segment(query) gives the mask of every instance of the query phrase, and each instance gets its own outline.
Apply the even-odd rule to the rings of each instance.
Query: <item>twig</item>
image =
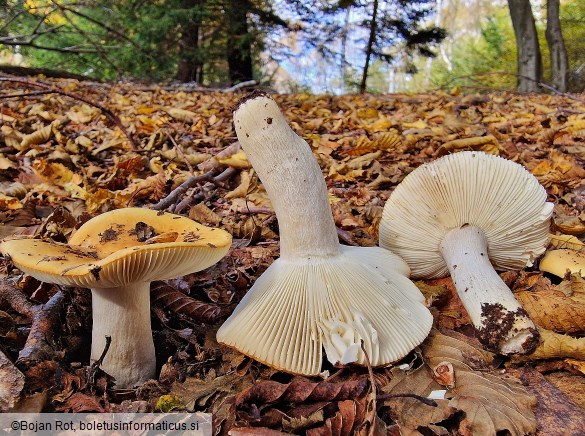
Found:
[[[156,205],[152,206],[152,209],[157,210],[162,210],[167,208],[176,202],[178,198],[182,195],[189,189],[205,181],[216,184],[220,184],[234,175],[238,171],[230,166],[217,176],[213,177],[216,171],[217,170],[213,169],[197,176],[191,176],[184,182],[176,188],[166,197],[160,200]]]
[[[181,196],[189,189],[204,181],[211,181],[216,170],[212,170],[197,176],[191,176],[184,182],[176,188],[168,195],[164,198],[159,201],[156,205],[152,206],[152,209],[156,210],[160,210],[165,209],[175,203],[177,199]]]
[[[111,110],[82,96],[62,90],[52,85],[36,81],[35,82],[28,80],[15,77],[0,77],[0,81],[18,83],[29,86],[42,88],[54,93],[68,97],[77,100],[81,101],[100,110],[109,118],[110,118],[128,139],[130,143],[132,151],[137,151],[138,148],[133,139],[124,126],[118,116],[114,114]]]
[[[104,348],[101,355],[96,361],[92,363],[88,372],[87,379],[87,384],[93,384],[95,374],[102,364],[106,356],[111,344],[112,339],[110,335],[105,335],[105,340],[106,340]]]
[[[49,94],[52,92],[47,90],[42,90],[44,91],[37,91],[26,93],[21,93],[5,95],[0,95],[0,99],[19,98],[36,96]]]
[[[383,394],[377,395],[377,400],[380,401],[397,398],[413,398],[419,401],[428,406],[437,407],[437,403],[433,400],[416,394],[408,393],[404,393],[400,394]]]
[[[377,397],[376,392],[376,384],[368,354],[365,347],[363,338],[360,342],[361,348],[364,353],[366,365],[368,370],[368,374],[370,382],[371,388],[370,392],[367,396],[366,413],[365,422],[361,425],[365,425],[369,421],[368,436],[375,436],[376,420],[376,411],[377,407],[376,402]]]
[[[6,280],[0,280],[0,303],[5,302],[14,310],[20,314],[26,316],[31,322],[35,314],[35,306],[29,301],[27,299],[24,293],[15,285]]]
[[[177,151],[177,154],[180,155],[181,159],[183,159],[186,164],[188,168],[190,173],[192,174],[194,173],[194,169],[193,167],[187,159],[182,148],[168,132],[167,133],[167,138],[172,142],[174,146]]]
[[[274,215],[275,211],[268,207],[248,206],[244,208],[239,208],[235,211],[238,213],[245,214],[263,214]]]
[[[259,83],[255,80],[250,80],[242,82],[241,82],[230,87],[229,88],[221,89],[219,90],[222,92],[228,93],[229,92],[233,92],[245,87],[257,85]]]
[[[51,345],[48,341],[52,341],[54,325],[58,323],[59,317],[65,297],[63,291],[58,291],[43,305],[39,307],[33,307],[33,317],[30,332],[24,347],[20,352],[17,363],[27,367],[37,362],[56,358],[58,353]]]

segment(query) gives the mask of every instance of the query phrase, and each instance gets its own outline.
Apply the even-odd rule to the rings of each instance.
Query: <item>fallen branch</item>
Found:
[[[28,367],[37,362],[41,361],[54,359],[59,357],[57,352],[49,342],[52,342],[54,326],[59,323],[61,309],[62,309],[65,296],[63,292],[59,291],[50,298],[44,305],[33,307],[33,314],[30,332],[24,347],[20,352],[17,362],[20,366]]]
[[[6,280],[0,280],[0,304],[8,304],[13,310],[26,317],[32,322],[35,314],[35,306],[29,301],[25,295],[16,285],[11,283]]]
[[[187,190],[196,186],[202,182],[220,183],[228,179],[238,171],[232,167],[228,168],[218,175],[214,177],[216,170],[214,169],[200,175],[195,176],[191,176],[184,182],[176,188],[166,197],[160,200],[156,205],[152,206],[152,209],[157,210],[162,210],[167,208],[176,203],[177,199],[184,194]]]

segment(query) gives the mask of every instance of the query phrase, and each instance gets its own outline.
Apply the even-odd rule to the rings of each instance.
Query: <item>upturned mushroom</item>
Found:
[[[421,166],[408,174],[392,193],[384,208],[380,229],[380,246],[390,249],[402,257],[411,268],[413,277],[429,279],[445,277],[450,273],[459,296],[475,327],[480,341],[491,349],[505,354],[530,352],[538,343],[538,333],[532,321],[494,269],[502,271],[523,268],[530,265],[546,248],[550,217],[554,206],[546,200],[547,194],[535,177],[520,165],[502,158],[480,152],[459,152]]]
[[[70,239],[68,245],[35,239],[14,239],[0,243],[0,253],[10,256],[14,265],[26,273],[42,281],[61,285],[91,288],[93,321],[91,355],[91,361],[97,360],[103,352],[107,336],[111,336],[111,345],[102,364],[102,369],[115,378],[117,387],[130,387],[138,385],[155,376],[156,359],[150,320],[150,281],[168,279],[205,269],[214,264],[226,254],[231,244],[231,235],[223,230],[207,227],[181,216],[139,208],[127,208],[104,213],[84,223]]]
[[[252,95],[241,102],[234,114],[234,124],[239,141],[268,193],[277,216],[280,232],[280,257],[258,279],[217,333],[218,341],[272,367],[295,374],[316,375],[322,371],[322,350],[332,364],[356,363],[365,365],[365,355],[361,348],[361,340],[372,365],[381,367],[402,358],[425,339],[432,325],[432,317],[419,290],[407,277],[409,269],[399,257],[379,247],[352,247],[340,245],[332,215],[324,178],[309,145],[293,132],[274,100],[264,95]]]
[[[571,274],[578,274],[582,277],[585,277],[585,252],[567,249],[559,249],[555,250],[547,251],[539,263],[539,269],[544,272],[547,272],[562,278],[569,272]]]

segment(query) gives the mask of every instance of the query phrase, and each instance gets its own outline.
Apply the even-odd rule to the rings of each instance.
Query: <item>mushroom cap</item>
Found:
[[[450,230],[467,225],[478,227],[484,232],[488,242],[488,255],[495,269],[500,270],[519,269],[531,264],[546,248],[550,217],[554,204],[546,202],[546,192],[535,177],[519,164],[497,156],[475,151],[465,151],[446,156],[417,168],[405,177],[392,193],[384,208],[380,229],[380,246],[391,250],[403,258],[410,266],[413,278],[437,278],[447,276],[449,271],[439,249],[442,240]]]
[[[123,286],[131,283],[168,279],[205,269],[220,260],[229,250],[231,243],[231,235],[223,230],[204,226],[186,217],[142,208],[125,208],[104,213],[84,223],[70,239],[67,245],[30,238],[7,240],[0,243],[0,252],[9,255],[14,265],[26,273],[42,281],[68,286],[77,286],[89,288],[106,288]]]
[[[585,277],[585,252],[567,249],[550,250],[544,255],[539,264],[539,269],[544,272],[548,272],[562,278],[566,275],[567,269],[573,274],[579,274],[583,277]]]
[[[372,366],[387,365],[405,356],[426,338],[431,328],[433,317],[424,304],[424,298],[419,290],[403,273],[409,271],[402,260],[392,253],[378,247],[356,247],[340,246],[342,254],[334,256],[290,259],[279,258],[261,275],[217,333],[217,340],[257,360],[280,370],[296,374],[317,375],[321,372],[323,349],[332,364],[356,362],[365,366],[365,356],[361,348],[361,339]]]

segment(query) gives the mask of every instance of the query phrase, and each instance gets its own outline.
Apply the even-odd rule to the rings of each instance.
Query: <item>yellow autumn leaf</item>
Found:
[[[5,155],[0,154],[0,170],[13,169],[17,168],[17,165],[12,161],[4,156]]]
[[[229,199],[241,197],[245,197],[251,187],[252,175],[252,171],[242,171],[240,174],[240,182],[238,186],[233,190],[229,192],[225,195],[225,198]]]
[[[361,108],[356,111],[356,114],[358,118],[362,119],[366,119],[377,118],[378,116],[378,110],[374,108],[368,107],[366,108]]]
[[[61,163],[49,162],[43,159],[44,160],[37,160],[33,162],[33,168],[36,174],[46,182],[57,186],[64,187],[69,184],[79,185],[84,181],[80,174],[74,172]]]
[[[21,209],[23,206],[19,200],[18,198],[8,196],[2,193],[0,193],[0,210],[12,210]]]
[[[544,359],[572,358],[580,360],[585,360],[585,338],[575,338],[569,335],[561,334],[545,329],[539,328],[540,338],[540,343],[532,354],[522,356],[518,355],[513,358],[514,362],[528,361]]]
[[[585,251],[585,244],[579,240],[576,236],[572,235],[559,235],[549,234],[549,243],[552,247],[562,249],[570,249],[578,251]]]
[[[414,122],[408,122],[402,123],[403,130],[404,129],[425,129],[429,127],[427,123],[423,120],[418,119],[420,120],[418,120]]]
[[[199,116],[197,113],[187,110],[178,108],[168,107],[161,108],[169,115],[173,118],[179,121],[186,122],[193,122],[195,117]]]
[[[250,164],[244,151],[240,149],[240,150],[233,154],[225,157],[218,158],[216,157],[217,161],[221,164],[229,166],[238,169],[247,169],[251,168],[251,164]]]

